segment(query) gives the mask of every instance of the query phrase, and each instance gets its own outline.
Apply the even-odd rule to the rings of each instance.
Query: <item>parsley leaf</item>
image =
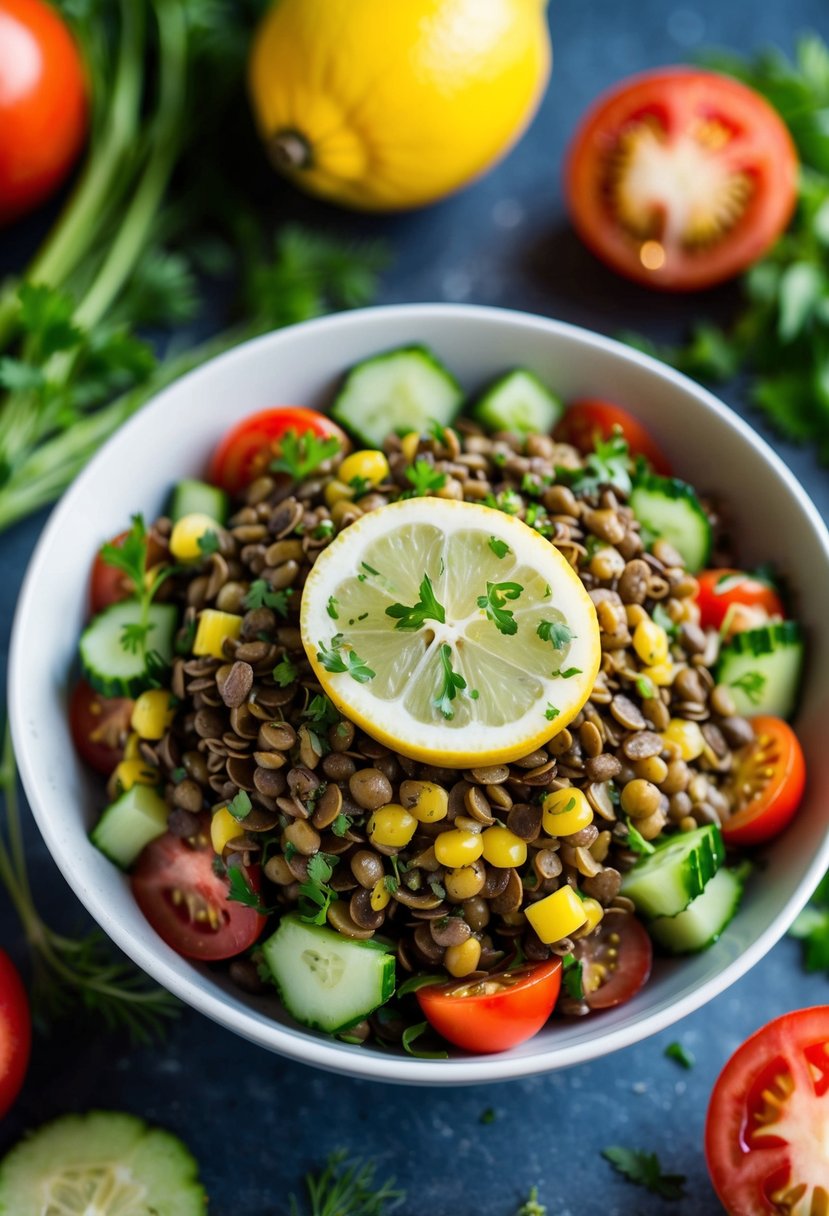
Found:
[[[318,540],[328,539],[332,536],[335,530],[335,525],[332,519],[329,518],[321,520],[316,526],[311,533],[312,538]]]
[[[345,813],[340,812],[330,826],[333,834],[341,838],[345,836],[351,826],[351,821]]]
[[[413,488],[405,492],[401,497],[407,498],[432,495],[445,486],[447,479],[446,474],[435,469],[433,464],[425,459],[416,459],[413,464],[405,469],[404,475]]]
[[[523,501],[519,494],[509,488],[499,492],[497,496],[491,493],[487,494],[484,500],[485,505],[509,515],[517,515],[524,505]]]
[[[628,849],[641,856],[649,855],[655,853],[655,846],[645,839],[641,834],[632,821],[628,820],[627,825],[627,836],[624,843]]]
[[[153,598],[162,584],[174,571],[173,567],[163,567],[149,583],[146,577],[148,558],[148,536],[143,517],[139,514],[132,517],[131,527],[119,543],[111,542],[102,546],[100,556],[105,564],[121,571],[132,583],[136,599],[136,621],[127,623],[123,626],[120,640],[122,648],[132,654],[142,654],[148,667],[157,669],[151,673],[160,676],[165,666],[156,653],[154,662],[152,652],[148,652],[147,643],[150,634],[155,627],[149,620],[149,611]]]
[[[635,681],[635,686],[639,696],[643,699],[651,699],[657,694],[652,680],[648,677],[640,674]]]
[[[663,1174],[658,1158],[655,1154],[613,1146],[602,1150],[602,1156],[611,1163],[614,1169],[634,1184],[642,1186],[652,1193],[664,1199],[679,1199],[685,1197],[685,1176],[676,1174]]]
[[[317,658],[326,670],[335,673],[347,673],[359,683],[366,683],[375,677],[376,673],[359,657],[354,649],[350,647],[343,652],[343,634],[336,634],[331,638],[330,647],[320,640],[318,644]]]
[[[508,609],[504,606],[506,600],[514,601],[518,599],[524,589],[522,585],[516,582],[506,582],[496,583],[486,582],[486,594],[478,597],[476,601],[479,608],[485,611],[486,618],[494,623],[500,632],[506,635],[514,635],[517,631],[518,626],[512,610]]]
[[[550,642],[555,650],[563,649],[575,636],[570,628],[566,623],[553,620],[542,620],[538,625],[536,631],[538,637],[543,641]]]
[[[804,949],[804,965],[806,970],[810,972],[822,971],[829,972],[829,873],[818,886],[810,902],[797,918],[789,931],[790,935],[802,941]]]
[[[261,914],[265,914],[269,911],[263,904],[259,895],[254,889],[246,872],[240,865],[228,866],[227,873],[229,884],[227,899],[242,904],[255,910]]]
[[[329,698],[324,694],[317,694],[311,700],[303,713],[312,725],[326,729],[339,723],[341,719],[341,715]]]
[[[545,718],[550,721],[553,721],[561,712],[548,701],[545,713]]]
[[[452,647],[445,642],[440,648],[439,654],[441,665],[442,682],[437,695],[433,702],[435,706],[445,719],[450,720],[454,718],[454,711],[451,704],[456,698],[458,694],[467,688],[466,680],[460,675],[454,671],[452,664]]]
[[[431,580],[425,572],[419,588],[419,601],[410,607],[396,603],[386,608],[385,615],[396,619],[395,629],[416,631],[429,619],[435,620],[441,623],[445,623],[445,609],[436,598]]]
[[[233,817],[240,821],[244,820],[250,813],[252,809],[252,804],[249,795],[244,790],[240,790],[227,804],[227,810]]]
[[[320,437],[309,431],[298,433],[291,428],[282,435],[279,442],[279,456],[269,464],[271,471],[288,473],[295,482],[302,481],[326,461],[337,455],[341,450],[339,440],[335,437]]]
[[[329,597],[326,608],[327,614],[333,619],[339,619],[338,602],[333,595]]]
[[[287,616],[287,599],[294,593],[292,588],[273,590],[265,579],[260,579],[253,580],[244,597],[243,604],[246,610],[253,610],[264,607],[271,608],[283,617]]]
[[[654,623],[658,625],[664,629],[670,639],[675,639],[679,633],[679,627],[678,623],[674,621],[662,603],[657,603],[654,608],[651,615]]]
[[[515,1216],[547,1216],[547,1207],[538,1201],[538,1191],[537,1187],[532,1187],[530,1191],[527,1199],[516,1212]]]
[[[570,667],[563,670],[558,670],[551,672],[551,678],[557,678],[568,679],[574,676],[582,673],[582,669],[575,667]]]
[[[666,1047],[664,1053],[666,1057],[674,1060],[687,1070],[693,1069],[695,1062],[695,1056],[689,1051],[678,1041],[674,1041]]]
[[[584,466],[580,469],[556,468],[556,480],[585,495],[595,495],[602,487],[612,487],[627,497],[632,489],[631,474],[633,466],[626,440],[618,429],[607,439],[597,437],[594,451],[585,458]]]
[[[583,974],[583,966],[582,961],[577,959],[574,954],[567,954],[563,959],[563,984],[568,996],[572,999],[578,1001],[584,1000]]]
[[[493,535],[491,535],[488,542],[489,546],[492,551],[499,559],[503,559],[506,555],[511,552],[510,546],[504,541],[499,539]]]
[[[730,682],[729,687],[736,688],[744,692],[751,704],[757,706],[761,701],[763,692],[768,678],[756,670],[745,673],[737,679]]]
[[[273,669],[272,676],[274,680],[279,687],[284,688],[295,682],[298,675],[298,671],[296,667],[289,657],[285,656]]]
[[[307,880],[299,886],[300,900],[300,916],[303,921],[319,925],[325,924],[329,905],[338,898],[328,884],[338,860],[335,856],[322,852],[318,852],[308,859]]]
[[[448,1059],[448,1053],[444,1050],[431,1051],[415,1049],[412,1044],[430,1029],[428,1022],[424,1021],[408,1027],[402,1034],[401,1043],[405,1052],[410,1055],[423,1059]]]
[[[198,547],[202,555],[209,556],[218,552],[220,548],[220,540],[217,532],[212,529],[207,529],[198,539]]]

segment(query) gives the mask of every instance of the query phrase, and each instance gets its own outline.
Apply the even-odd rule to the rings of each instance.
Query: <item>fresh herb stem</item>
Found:
[[[290,1216],[345,1216],[386,1216],[398,1209],[405,1199],[405,1193],[396,1189],[393,1180],[387,1180],[379,1185],[375,1184],[376,1165],[370,1161],[356,1160],[348,1161],[344,1152],[340,1151],[331,1155],[322,1171],[308,1174],[304,1178],[308,1203],[301,1205],[295,1194],[290,1196]]]

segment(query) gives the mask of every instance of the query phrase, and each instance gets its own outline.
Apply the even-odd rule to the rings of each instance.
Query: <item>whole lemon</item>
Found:
[[[263,19],[250,50],[249,79],[254,111],[264,141],[276,166],[302,188],[335,202],[366,210],[394,210],[427,204],[466,184],[507,151],[532,117],[548,81],[551,59],[545,0],[276,0]]]

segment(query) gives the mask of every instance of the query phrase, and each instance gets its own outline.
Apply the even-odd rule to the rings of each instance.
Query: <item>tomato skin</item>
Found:
[[[671,468],[667,458],[642,424],[623,408],[606,401],[597,399],[581,399],[571,404],[555,428],[554,435],[557,441],[570,444],[586,455],[594,450],[596,439],[608,440],[617,428],[629,446],[631,457],[643,456],[660,475],[671,475]]]
[[[649,979],[652,967],[653,951],[651,940],[646,930],[634,915],[625,915],[603,920],[598,930],[589,937],[575,942],[575,957],[582,962],[582,975],[586,1003],[593,1011],[611,1008],[624,1003],[633,998]],[[602,980],[596,988],[592,988],[591,965],[604,963]],[[604,953],[610,946],[609,938],[612,933],[620,939],[611,946],[615,950],[614,961],[608,966]]]
[[[825,1186],[827,1161],[820,1145],[821,1129],[825,1138],[827,1081],[825,1046],[829,1043],[829,1006],[823,1005],[790,1012],[766,1024],[745,1041],[729,1059],[716,1082],[708,1106],[705,1131],[705,1155],[712,1184],[729,1216],[771,1216],[782,1209],[772,1203],[767,1192],[797,1185],[805,1171]],[[781,1117],[787,1119],[787,1130],[802,1133],[794,1142],[777,1135],[752,1144],[753,1119],[762,1104],[762,1094],[786,1068],[795,1087],[781,1102]],[[802,1211],[809,1210],[808,1194]]]
[[[6,1114],[13,1104],[22,1086],[26,1074],[31,1048],[31,1022],[27,995],[19,975],[7,954],[0,949],[0,1119]]]
[[[249,948],[259,937],[267,921],[266,917],[239,902],[227,900],[228,882],[213,871],[214,853],[210,847],[194,848],[168,833],[149,844],[142,853],[131,877],[131,885],[135,899],[146,918],[165,943],[185,957],[206,961],[216,961],[232,957]],[[211,904],[219,914],[220,924],[214,931],[201,922],[191,920],[184,904],[175,907],[170,894],[175,889]],[[259,867],[251,867],[246,873],[253,889],[259,891]]]
[[[760,258],[784,230],[793,212],[797,195],[798,157],[791,135],[776,110],[751,88],[730,77],[685,66],[669,66],[624,79],[601,96],[579,126],[569,148],[565,165],[565,191],[568,209],[576,231],[590,250],[614,271],[647,286],[670,291],[701,290],[735,276]],[[745,175],[752,188],[743,212],[731,228],[714,241],[683,245],[677,238],[660,234],[664,260],[648,269],[641,253],[646,236],[636,236],[625,227],[611,208],[609,186],[621,135],[646,118],[659,125],[669,157],[681,140],[694,144],[699,127],[713,119],[730,137],[715,150],[704,150],[705,160],[729,173]],[[677,176],[663,193],[651,188],[651,210],[670,216],[672,194],[677,194]]]
[[[740,755],[733,780],[739,790],[754,772],[754,786],[758,786],[757,772],[771,770],[773,776],[761,779],[756,795],[722,825],[723,836],[727,844],[743,847],[763,844],[780,834],[796,813],[801,803],[806,781],[806,767],[802,748],[794,732],[785,721],[771,716],[759,716],[751,720],[757,741]]]
[[[783,604],[776,590],[767,582],[749,573],[732,569],[712,569],[703,571],[697,577],[699,588],[696,598],[700,611],[700,626],[705,629],[721,630],[728,616],[729,636],[748,628],[753,628],[763,624],[771,618],[783,618],[785,614]],[[741,613],[740,608],[749,610]]]
[[[344,432],[327,416],[309,408],[285,406],[267,409],[250,415],[232,427],[223,437],[212,456],[209,468],[208,480],[224,489],[231,495],[236,494],[259,475],[267,471],[270,461],[278,455],[278,441],[289,430],[299,435],[310,432],[321,438],[337,437],[344,452],[348,451],[350,444]]]
[[[86,133],[88,114],[86,79],[80,55],[67,27],[52,6],[40,0],[0,0],[0,224],[6,223],[29,210],[49,196],[65,177],[82,147]]]
[[[69,704],[69,716],[70,730],[75,748],[82,760],[97,771],[108,776],[123,758],[123,747],[117,743],[117,739],[129,731],[134,702],[128,698],[106,698],[97,692],[84,680],[79,680],[72,692]]]
[[[451,995],[464,985],[463,981],[417,989],[416,996],[424,1015],[435,1030],[450,1042],[468,1051],[485,1054],[507,1050],[533,1037],[548,1020],[557,1000],[561,981],[561,961],[556,959],[519,968],[514,973],[522,976],[511,986],[502,988],[494,994],[470,995]]]
[[[90,575],[89,598],[91,616],[96,615],[104,609],[133,595],[135,591],[132,581],[119,569],[106,563],[99,550],[94,559]],[[166,551],[153,536],[148,536],[147,565],[150,569],[169,556]],[[109,543],[120,547],[128,533],[125,531],[113,537]]]

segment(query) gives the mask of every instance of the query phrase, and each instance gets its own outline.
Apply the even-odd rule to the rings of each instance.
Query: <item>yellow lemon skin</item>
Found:
[[[467,184],[506,152],[532,118],[549,78],[551,55],[545,0],[276,0],[263,18],[251,47],[249,83],[255,117],[262,137],[277,168],[305,190],[357,210],[395,210],[426,205]]]

